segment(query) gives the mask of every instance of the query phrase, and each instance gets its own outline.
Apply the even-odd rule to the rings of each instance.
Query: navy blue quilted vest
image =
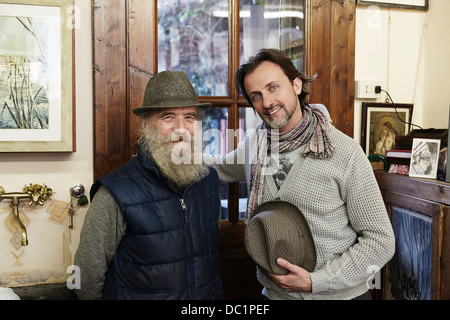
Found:
[[[169,187],[166,180],[147,156],[140,154],[98,181],[91,190],[91,197],[93,197],[100,184],[104,185],[116,200],[126,220],[126,234],[121,241],[113,260],[108,267],[103,292],[103,299],[174,299],[178,300],[189,299],[222,299],[222,284],[218,275],[219,257],[219,227],[218,223],[220,203],[219,192],[219,181],[216,171],[210,167],[210,174],[201,180],[190,185],[180,194]]]

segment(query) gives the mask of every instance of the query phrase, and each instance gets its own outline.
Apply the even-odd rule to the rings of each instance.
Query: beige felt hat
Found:
[[[143,106],[135,108],[131,111],[138,116],[142,116],[150,110],[162,108],[187,107],[199,106],[200,107],[210,107],[211,103],[199,103],[198,98],[194,89],[186,75],[183,71],[163,71],[153,76],[148,82],[144,93]]]
[[[287,270],[279,266],[276,262],[277,258],[282,258],[293,264],[301,267],[310,272],[314,271],[316,263],[316,253],[314,241],[308,225],[303,215],[298,208],[289,202],[276,200],[274,201],[266,202],[257,207],[252,218],[248,221],[245,232],[245,247],[250,256],[263,271],[281,275],[288,274]]]

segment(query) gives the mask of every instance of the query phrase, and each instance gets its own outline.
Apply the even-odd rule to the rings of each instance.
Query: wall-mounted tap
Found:
[[[27,246],[28,244],[27,230],[21,221],[19,216],[19,212],[18,208],[19,204],[22,199],[28,199],[30,200],[28,204],[30,206],[34,204],[38,204],[42,206],[46,200],[50,199],[50,197],[53,193],[51,189],[46,186],[41,186],[37,184],[33,185],[31,183],[28,187],[24,187],[23,190],[25,192],[18,192],[6,193],[4,189],[0,186],[0,202],[4,199],[11,200],[11,208],[12,206],[14,216],[18,222],[21,235],[21,246]]]

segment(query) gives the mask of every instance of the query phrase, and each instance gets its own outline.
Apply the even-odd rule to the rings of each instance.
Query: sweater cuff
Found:
[[[310,273],[310,277],[312,282],[312,294],[314,294],[322,292],[329,291],[329,279],[327,275],[326,274],[325,270],[322,269],[317,271]]]

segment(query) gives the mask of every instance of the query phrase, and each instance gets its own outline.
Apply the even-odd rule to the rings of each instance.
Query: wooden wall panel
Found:
[[[127,161],[138,149],[136,128],[138,123],[137,118],[132,112],[133,108],[141,106],[146,85],[148,81],[155,72],[157,51],[156,39],[156,9],[154,1],[132,0],[128,1],[118,0],[93,0],[93,7],[94,93],[94,119],[95,123],[94,156],[94,179],[101,177]]]
[[[126,40],[125,2],[120,0],[93,0],[93,38],[94,96],[94,179],[101,177],[125,162],[127,158],[127,154],[123,152],[123,146],[127,144],[128,139],[127,132],[127,93]]]
[[[130,0],[128,3],[128,36],[128,75],[129,79],[128,88],[128,93],[129,99],[128,103],[129,129],[128,133],[130,137],[128,155],[130,156],[136,153],[138,149],[138,137],[136,130],[138,122],[138,118],[132,113],[132,109],[142,106],[143,98],[146,86],[149,79],[153,76],[157,69],[157,9],[154,1]]]
[[[310,100],[311,103],[320,103],[325,105],[331,113],[331,107],[329,99],[330,85],[330,79],[329,75],[330,65],[331,47],[330,43],[331,39],[331,30],[330,15],[331,1],[310,0],[311,7],[309,12],[311,21],[310,25],[310,29],[308,34],[309,38],[307,41],[310,48],[309,60],[310,64],[307,68],[309,76],[316,76],[316,79],[312,82]]]
[[[355,1],[333,1],[311,0],[310,5],[310,51],[310,65],[307,69],[310,75],[317,74],[317,79],[311,84],[311,95],[310,102],[315,103],[321,103],[327,106],[334,124],[339,129],[353,138],[354,108],[354,73],[355,65],[354,61],[355,49],[355,18],[356,8]]]

